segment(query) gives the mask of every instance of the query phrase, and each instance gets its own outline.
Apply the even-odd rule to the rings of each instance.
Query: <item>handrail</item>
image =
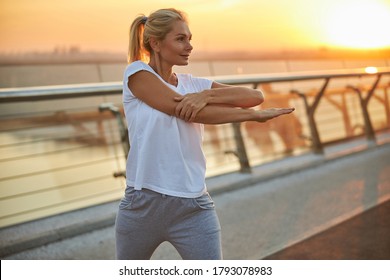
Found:
[[[358,77],[378,75],[379,74],[386,75],[390,74],[390,67],[377,67],[375,73],[371,73],[366,70],[366,68],[342,69],[338,70],[316,71],[310,71],[279,73],[256,74],[246,75],[238,75],[215,76],[214,79],[218,82],[234,85],[239,84],[254,84],[280,82],[286,82],[308,80],[339,78]]]
[[[49,86],[31,87],[9,88],[0,89],[0,103],[15,102],[32,101],[49,100],[70,98],[85,97],[97,96],[113,94],[118,94],[122,92],[122,82],[108,82],[106,83],[94,83],[63,85]]]
[[[0,103],[31,101],[60,99],[69,98],[97,96],[113,94],[120,94],[122,91],[122,82],[107,82],[103,83],[94,83],[71,85],[43,86],[39,87],[4,88],[0,90]],[[339,78],[356,77],[382,75],[390,75],[390,67],[378,67],[375,73],[369,73],[364,68],[336,70],[320,71],[297,72],[262,74],[217,76],[207,77],[218,82],[232,85],[247,84],[252,84],[255,86],[262,83],[285,82],[321,79]]]

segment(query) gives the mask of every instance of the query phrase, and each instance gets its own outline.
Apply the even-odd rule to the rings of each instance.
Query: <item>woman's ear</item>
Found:
[[[149,43],[150,41],[150,45],[153,51],[155,52],[159,52],[160,50],[160,41],[155,38],[156,37],[151,37]]]

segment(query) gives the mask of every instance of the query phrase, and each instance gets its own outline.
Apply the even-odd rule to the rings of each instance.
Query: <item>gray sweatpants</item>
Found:
[[[176,249],[182,258],[186,260],[199,260],[222,259],[221,240],[221,229],[217,215],[215,210],[214,203],[208,193],[196,198],[183,198],[164,195],[147,189],[137,190],[128,187],[123,198],[120,203],[115,225],[116,231],[116,251],[117,259],[150,259],[154,251],[162,242],[167,241],[171,243]]]

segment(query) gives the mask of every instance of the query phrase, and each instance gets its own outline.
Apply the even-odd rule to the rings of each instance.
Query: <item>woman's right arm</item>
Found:
[[[207,124],[219,124],[239,122],[250,121],[265,122],[272,119],[282,115],[291,113],[296,109],[292,108],[271,108],[262,110],[258,110],[243,108],[228,107],[212,105],[207,105],[194,118],[193,122]]]
[[[136,73],[132,75],[128,78],[128,86],[132,93],[139,99],[151,107],[169,115],[175,116],[175,110],[177,103],[173,98],[182,96],[170,88],[165,84],[157,77],[153,74],[147,71],[143,70]]]
[[[175,111],[178,102],[174,99],[181,96],[162,82],[158,77],[151,73],[146,71],[139,71],[128,78],[128,87],[136,97],[151,107],[169,115],[178,117]],[[294,109],[273,108],[264,110],[257,110],[242,108],[238,108],[215,105],[206,105],[203,109],[198,112],[193,121],[194,122],[208,124],[219,124],[235,122],[252,121],[264,122],[281,115],[291,113]]]

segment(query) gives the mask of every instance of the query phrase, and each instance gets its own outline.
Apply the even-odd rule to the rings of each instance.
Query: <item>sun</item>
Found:
[[[345,0],[337,3],[332,10],[330,10],[326,19],[326,29],[328,42],[333,45],[341,47],[362,48],[370,49],[371,48],[381,48],[390,47],[390,5],[379,0]]]

